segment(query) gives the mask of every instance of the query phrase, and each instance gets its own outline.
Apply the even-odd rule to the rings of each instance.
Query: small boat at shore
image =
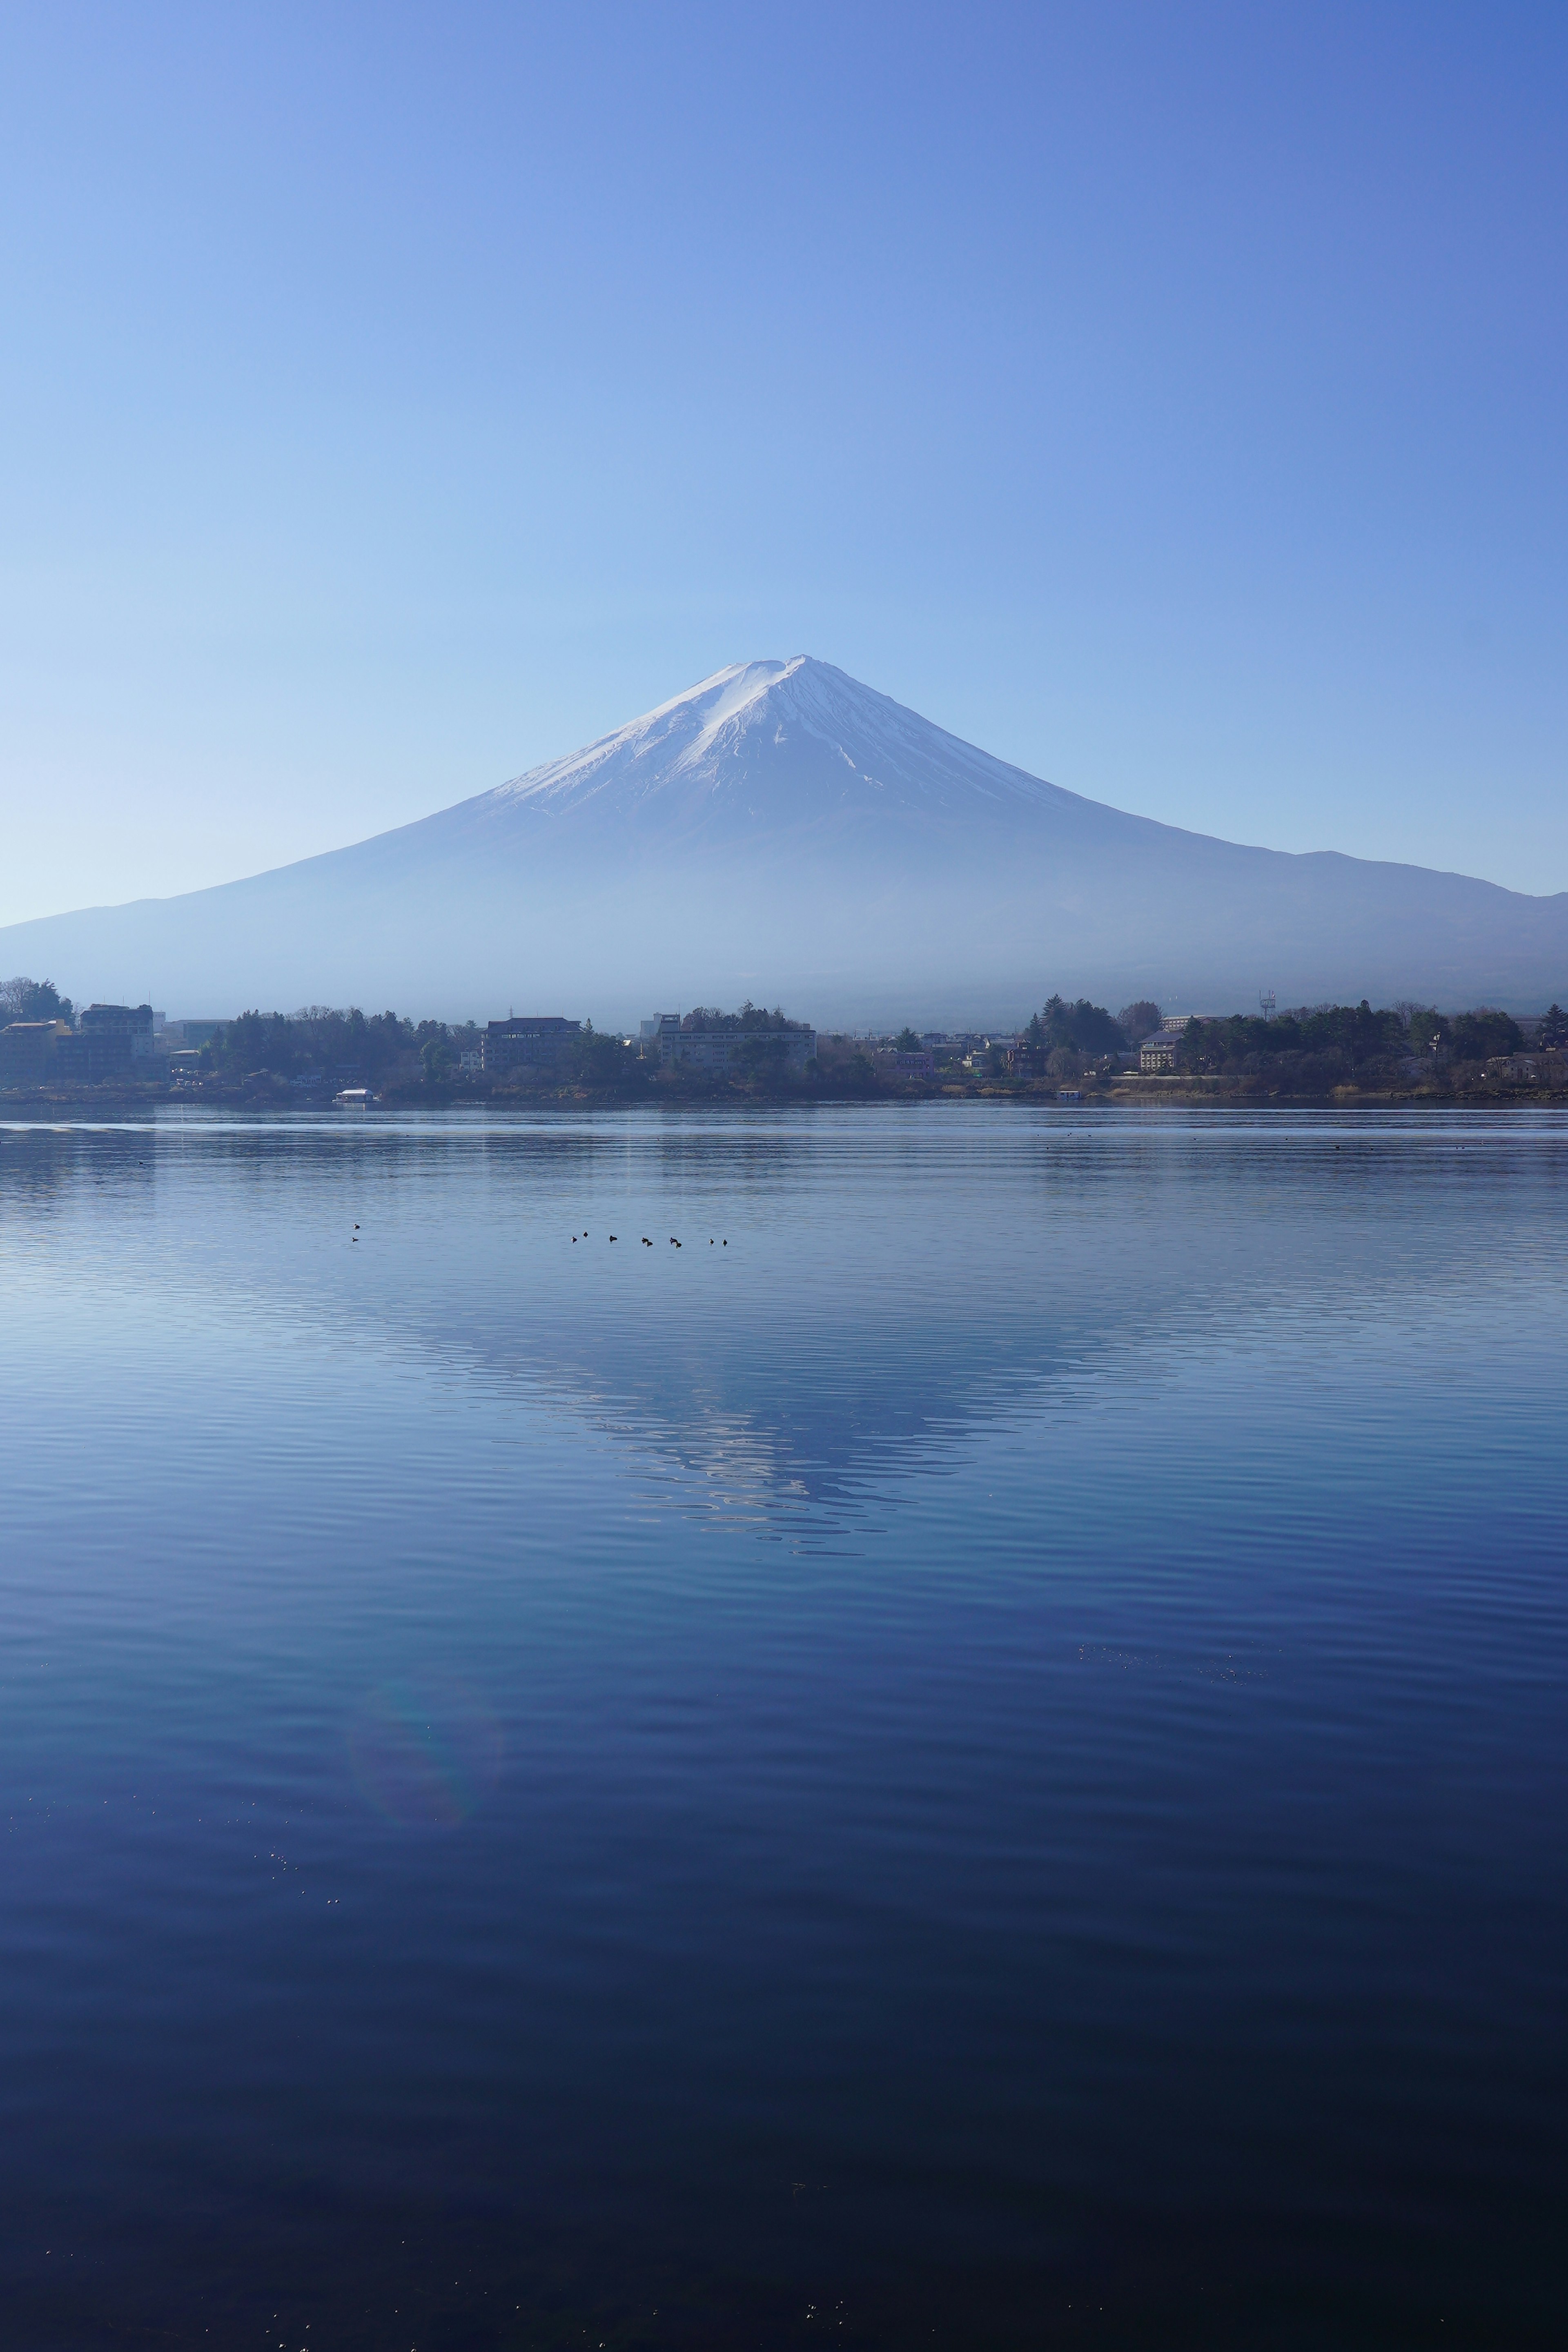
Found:
[[[366,1087],[342,1089],[333,1097],[334,1107],[363,1108],[375,1106],[380,1099],[374,1090]]]

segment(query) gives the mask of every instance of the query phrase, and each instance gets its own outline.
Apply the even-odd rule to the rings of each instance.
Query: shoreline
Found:
[[[809,1088],[749,1089],[738,1087],[693,1087],[507,1089],[477,1096],[458,1089],[395,1089],[370,1108],[383,1111],[433,1110],[648,1109],[660,1111],[778,1108],[869,1108],[931,1104],[1001,1103],[1079,1113],[1101,1108],[1331,1109],[1334,1110],[1568,1108],[1568,1089],[1476,1085],[1460,1088],[1363,1089],[1347,1086],[1323,1093],[1300,1093],[1216,1078],[1185,1076],[1168,1079],[1145,1077],[1083,1086],[1079,1100],[1063,1100],[1055,1086],[999,1081],[966,1086],[913,1083],[863,1091]],[[337,1108],[331,1099],[262,1089],[97,1086],[71,1089],[0,1090],[0,1116],[158,1109],[180,1105],[216,1110],[321,1113]]]

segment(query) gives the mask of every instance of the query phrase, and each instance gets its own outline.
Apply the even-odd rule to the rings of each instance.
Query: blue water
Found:
[[[0,2336],[8,2347],[237,2346],[439,2352],[531,2346],[1513,2346],[1562,2341],[1568,2152],[1566,1122],[1560,1117],[1096,1114],[944,1106],[808,1115],[216,1118],[0,1127]]]

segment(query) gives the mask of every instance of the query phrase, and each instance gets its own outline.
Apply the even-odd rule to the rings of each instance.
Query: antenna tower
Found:
[[[1271,991],[1260,992],[1258,999],[1260,1013],[1265,1021],[1269,1021],[1275,1016],[1277,1001],[1275,992]]]

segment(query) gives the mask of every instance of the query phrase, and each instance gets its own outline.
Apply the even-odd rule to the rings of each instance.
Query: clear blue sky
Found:
[[[1253,842],[1415,858],[1539,890],[1568,888],[1564,266],[1568,13],[1562,5],[943,6],[235,5],[11,5],[0,13],[2,919],[225,879],[404,822],[579,744],[731,659],[813,652],[1054,782],[1144,814]]]

